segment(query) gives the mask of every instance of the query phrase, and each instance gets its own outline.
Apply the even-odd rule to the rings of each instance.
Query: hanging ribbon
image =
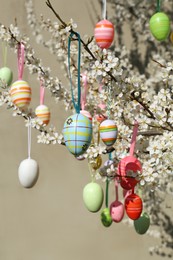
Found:
[[[43,80],[41,78],[40,81],[40,105],[43,105],[44,103],[45,92],[45,88],[43,84]]]
[[[86,101],[86,97],[88,92],[88,86],[87,77],[85,73],[82,74],[82,79],[84,90],[82,94],[81,92],[81,109],[84,110],[85,110]]]
[[[81,55],[81,44],[80,35],[77,33],[71,33],[68,39],[68,69],[70,81],[71,88],[72,100],[74,107],[76,111],[76,113],[80,113],[80,101],[81,95],[80,78],[80,71]],[[78,45],[78,80],[77,87],[78,93],[77,102],[75,102],[75,100],[73,90],[72,78],[70,68],[70,51],[71,41],[74,34],[75,34],[76,37],[77,35]]]
[[[106,183],[106,194],[105,205],[107,209],[109,206],[109,180],[107,176]]]
[[[103,9],[102,10],[102,14],[104,21],[106,18],[106,7],[107,1],[106,0],[102,0]]]
[[[18,80],[22,80],[24,68],[24,52],[25,48],[23,43],[19,43],[18,48]]]
[[[31,159],[31,118],[28,118],[28,159]]]
[[[116,178],[115,179],[115,189],[116,201],[120,200],[119,199],[118,192],[118,182]]]
[[[136,120],[134,126],[133,130],[133,134],[131,142],[130,151],[130,156],[133,156],[134,154],[135,147],[136,143],[136,139],[138,131],[138,127],[139,125],[137,121]]]
[[[161,0],[157,0],[157,5],[156,12],[160,12],[161,10]]]

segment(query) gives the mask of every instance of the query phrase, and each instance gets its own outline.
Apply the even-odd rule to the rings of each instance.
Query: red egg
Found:
[[[95,27],[95,31],[94,33],[96,42],[98,46],[102,49],[106,48],[106,49],[110,47],[113,41],[114,37],[114,27],[112,23],[105,19],[97,23]]]
[[[134,177],[128,177],[127,174],[128,171],[134,171],[132,172],[142,171],[142,167],[140,161],[136,158],[133,156],[127,156],[122,159],[121,160],[118,165],[118,175],[120,175],[120,183],[123,189],[129,190],[134,188],[138,182]]]
[[[125,209],[127,214],[130,219],[135,220],[139,218],[142,212],[143,206],[142,200],[141,199],[138,195],[133,193],[134,194],[129,195],[125,200]]]

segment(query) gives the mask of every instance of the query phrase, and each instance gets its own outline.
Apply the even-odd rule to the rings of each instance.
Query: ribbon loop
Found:
[[[102,14],[104,21],[106,18],[106,7],[107,1],[106,0],[102,0],[102,6],[103,6],[102,10]]]
[[[23,76],[24,66],[24,52],[25,48],[23,43],[19,43],[18,48],[18,80],[21,80]]]
[[[137,121],[135,119],[135,122],[133,130],[133,134],[130,147],[130,156],[133,156],[134,154],[135,147],[136,143],[136,139],[138,131],[138,129],[139,125]]]
[[[31,119],[29,116],[28,121],[28,159],[32,158],[31,157]]]
[[[44,103],[45,92],[45,88],[43,84],[43,80],[41,78],[40,81],[40,105],[43,105]]]
[[[82,76],[83,87],[84,87],[83,93],[81,93],[81,109],[84,110],[85,110],[86,100],[86,98],[88,90],[88,86],[87,77],[85,73],[84,73],[80,76]]]
[[[76,113],[80,113],[80,106],[81,100],[80,102],[81,97],[81,93],[80,80],[80,71],[81,55],[81,43],[80,36],[79,34],[75,32],[75,33],[71,33],[68,39],[68,69],[70,82],[71,88],[72,100],[74,107],[76,111]],[[78,95],[77,102],[75,102],[74,94],[73,89],[72,78],[70,68],[70,53],[71,41],[73,37],[74,34],[75,34],[76,37],[77,35],[78,45],[78,80],[77,87]]]

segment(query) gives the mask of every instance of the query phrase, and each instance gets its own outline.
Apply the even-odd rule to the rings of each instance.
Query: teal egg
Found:
[[[101,221],[104,226],[107,227],[111,226],[112,222],[112,219],[110,213],[110,209],[108,208],[104,208],[101,213],[100,218],[101,216]]]
[[[78,156],[82,154],[87,150],[90,145],[92,138],[92,122],[85,116],[81,114],[76,114],[67,118],[67,119],[64,124],[63,133],[65,144],[67,148],[73,155]]]
[[[104,195],[102,187],[98,184],[93,182],[91,182],[84,187],[83,192],[83,200],[86,207],[90,212],[95,212],[99,211],[102,205],[103,201]]]
[[[134,227],[137,233],[142,235],[146,233],[149,228],[150,224],[150,219],[149,215],[145,212],[143,213],[142,213],[140,217],[136,220],[134,220]]]
[[[13,73],[12,73],[11,69],[8,68],[8,67],[4,67],[0,69],[0,79],[8,85],[6,86],[10,86],[12,82],[13,77]]]
[[[160,41],[165,40],[168,36],[170,32],[170,22],[169,18],[165,13],[161,12],[157,12],[151,17],[149,22],[150,30],[152,34],[156,39]]]

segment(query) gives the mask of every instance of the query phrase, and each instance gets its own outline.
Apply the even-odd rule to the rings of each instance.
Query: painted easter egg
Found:
[[[67,148],[73,155],[78,156],[84,153],[88,148],[91,142],[92,136],[92,125],[91,120],[90,120],[85,116],[81,114],[76,114],[67,118],[64,125],[63,132],[65,144]]]
[[[104,196],[102,187],[98,184],[93,182],[91,182],[84,187],[83,192],[83,200],[85,205],[88,210],[92,212],[96,212],[99,211],[102,205]]]
[[[109,227],[112,223],[112,219],[110,213],[110,209],[108,208],[104,208],[101,213],[101,216],[100,214],[102,224],[106,227]]]
[[[80,113],[85,116],[89,118],[89,120],[93,121],[92,120],[92,117],[90,113],[89,112],[85,110],[81,110]]]
[[[142,171],[142,166],[139,160],[133,156],[127,156],[122,159],[121,160],[118,165],[118,175],[122,176],[118,179],[120,179],[120,183],[123,189],[129,190],[134,188],[138,182],[138,180],[136,178],[132,177],[128,177],[127,174],[128,171],[133,171],[135,174],[138,171]]]
[[[157,12],[151,17],[149,22],[150,30],[152,34],[156,39],[160,41],[165,40],[168,36],[170,32],[170,22],[169,18],[165,13],[161,12]]]
[[[101,155],[98,155],[97,157],[93,159],[91,163],[91,167],[95,170],[99,169],[102,164],[102,159]]]
[[[145,212],[143,212],[140,217],[136,220],[134,220],[134,226],[137,233],[142,235],[146,233],[149,228],[150,224],[150,219],[149,215]]]
[[[48,124],[50,120],[50,112],[49,108],[45,105],[40,105],[35,109],[35,113],[38,119],[39,118],[43,123],[44,124],[48,125]]]
[[[102,140],[105,144],[105,145],[110,146],[111,146],[115,143],[117,136],[117,127],[113,120],[112,120],[106,119],[108,120],[105,120],[101,123],[99,127],[100,135],[100,136]]]
[[[106,49],[110,47],[114,39],[114,27],[112,23],[105,19],[103,20],[102,20],[96,24],[94,34],[97,45],[102,49],[106,48]]]
[[[125,209],[127,214],[130,219],[135,220],[139,218],[142,212],[143,206],[143,204],[141,198],[137,195],[133,193],[134,194],[132,194],[127,197],[126,196],[125,203]]]
[[[27,107],[30,103],[31,99],[31,89],[27,82],[26,82],[22,80],[16,80],[12,85],[10,91],[11,98],[13,103],[19,108],[23,108]]]
[[[112,220],[117,223],[121,222],[122,218],[123,220],[124,214],[124,206],[120,201],[116,200],[117,201],[112,202],[110,206],[110,212]]]
[[[10,68],[6,67],[4,67],[0,69],[0,80],[8,86],[10,86],[12,82],[13,77],[13,73]]]
[[[35,184],[38,178],[39,172],[38,165],[36,161],[32,159],[29,158],[24,160],[20,163],[18,170],[18,175],[20,184],[25,188],[32,188]]]
[[[96,114],[95,117],[98,123],[102,123],[103,121],[107,119],[107,116],[102,114]]]

